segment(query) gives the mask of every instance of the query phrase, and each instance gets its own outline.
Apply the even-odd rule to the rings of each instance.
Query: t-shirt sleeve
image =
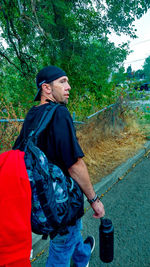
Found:
[[[79,144],[77,139],[75,130],[71,116],[69,112],[65,106],[60,106],[56,111],[52,125],[53,129],[52,130],[53,135],[55,138],[53,139],[55,150],[56,155],[55,156],[60,164],[58,164],[63,166],[67,169],[71,167],[76,162],[78,158],[83,158],[84,154]]]

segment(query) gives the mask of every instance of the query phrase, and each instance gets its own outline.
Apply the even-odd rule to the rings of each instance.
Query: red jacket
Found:
[[[30,184],[27,173],[24,161],[24,152],[17,150],[12,150],[0,154],[0,265],[10,263],[14,261],[19,260],[23,258],[29,258],[32,244],[31,239],[31,226],[30,222],[31,210],[31,191]]]

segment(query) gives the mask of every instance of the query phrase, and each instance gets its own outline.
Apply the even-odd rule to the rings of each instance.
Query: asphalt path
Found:
[[[87,235],[94,235],[96,242],[96,246],[90,261],[90,267],[103,267],[107,266],[114,267],[150,267],[150,153],[141,159],[124,177],[113,185],[110,190],[107,191],[101,199],[105,207],[106,214],[105,217],[112,220],[114,227],[114,258],[113,262],[106,264],[107,263],[102,263],[99,257],[99,227],[100,221],[92,217],[93,212],[90,207],[83,217],[83,236],[85,239]],[[48,247],[41,253],[43,254],[37,256],[35,261],[32,263],[32,267],[44,267],[48,253]],[[101,192],[100,190],[96,192],[101,196]]]

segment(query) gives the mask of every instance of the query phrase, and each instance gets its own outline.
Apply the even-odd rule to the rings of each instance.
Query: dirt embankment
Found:
[[[113,120],[112,116],[110,116],[111,112],[109,111],[107,115],[105,111],[105,114],[101,116],[95,116],[96,118],[88,120],[88,123],[80,126],[76,124],[77,132],[77,136],[80,144],[83,150],[85,155],[84,159],[87,165],[90,174],[91,180],[93,184],[99,182],[102,178],[110,173],[118,166],[129,158],[136,154],[139,149],[141,149],[146,141],[145,137],[141,130],[139,130],[139,126],[131,119],[130,123],[127,123],[128,127],[125,127],[124,120],[118,116],[116,120]],[[2,124],[0,131],[0,151],[1,153],[11,148],[20,130],[22,125],[17,122],[13,122],[8,124]]]
[[[87,165],[90,174],[91,180],[93,184],[99,182],[101,178],[109,174],[118,166],[124,162],[129,158],[135,155],[143,146],[146,141],[145,136],[141,132],[136,124],[132,123],[132,127],[124,127],[124,130],[120,131],[114,131],[114,129],[110,129],[107,132],[107,126],[104,133],[102,128],[98,121],[93,121],[77,130],[77,136],[80,144],[85,154],[85,158],[84,159]]]

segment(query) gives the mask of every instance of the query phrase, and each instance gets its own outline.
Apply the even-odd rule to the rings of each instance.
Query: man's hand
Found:
[[[93,215],[94,218],[99,218],[104,217],[105,213],[104,207],[102,203],[98,198],[96,201],[91,204],[91,206],[95,213]]]
[[[92,200],[96,195],[92,185],[90,179],[86,164],[84,162],[82,158],[78,158],[77,162],[71,166],[68,170],[68,171],[70,175],[79,185],[83,191],[84,194],[86,195],[87,199]],[[105,214],[105,212],[104,207],[102,203],[98,198],[96,201],[91,204],[91,206],[94,211],[93,217],[96,218],[100,218],[104,216]]]

